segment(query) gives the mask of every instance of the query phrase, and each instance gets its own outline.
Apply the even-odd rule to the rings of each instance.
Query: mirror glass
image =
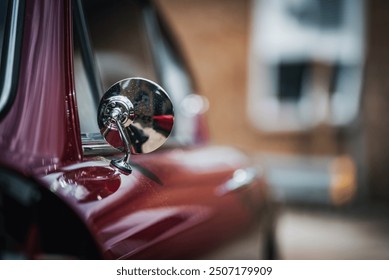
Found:
[[[98,111],[98,125],[101,133],[108,143],[117,149],[135,154],[148,153],[157,149],[166,141],[172,130],[174,121],[174,117],[173,106],[167,93],[157,84],[149,80],[141,78],[129,78],[120,81],[111,86],[101,99]]]

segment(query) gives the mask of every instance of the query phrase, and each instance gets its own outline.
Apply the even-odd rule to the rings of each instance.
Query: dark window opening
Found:
[[[103,1],[96,2],[88,1],[77,1],[75,27],[74,65],[75,69],[75,81],[81,129],[82,134],[93,134],[99,131],[96,120],[98,104],[104,92],[113,84],[123,79],[136,76],[156,81],[156,73],[147,41],[145,28],[142,16],[142,6],[139,1],[117,1],[113,2]]]
[[[306,75],[309,69],[309,63],[305,62],[297,62],[287,63],[283,62],[278,65],[278,98],[283,101],[299,101],[302,96],[303,87]]]

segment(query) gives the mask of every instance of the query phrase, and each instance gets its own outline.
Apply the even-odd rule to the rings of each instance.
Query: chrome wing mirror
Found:
[[[129,78],[118,82],[109,88],[102,98],[99,105],[98,112],[98,125],[101,133],[107,142],[112,146],[124,152],[124,157],[118,160],[112,160],[111,164],[127,174],[131,173],[132,169],[130,165],[130,154],[139,154],[152,152],[158,148],[166,141],[172,130],[174,121],[174,115],[173,106],[168,95],[162,87],[151,81],[141,78]]]

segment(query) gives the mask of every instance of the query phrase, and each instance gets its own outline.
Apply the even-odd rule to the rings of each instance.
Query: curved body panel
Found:
[[[157,153],[147,156],[134,156],[133,164],[134,170],[130,177],[122,174],[109,165],[109,161],[98,158],[65,167],[58,172],[51,173],[43,178],[44,183],[54,192],[68,202],[90,229],[98,244],[104,258],[189,258],[198,256],[247,229],[259,217],[255,214],[264,206],[265,197],[264,182],[259,178],[244,189],[230,192],[220,192],[232,178],[235,170],[248,164],[247,159],[235,150],[221,147],[210,147],[188,150],[179,149]]]
[[[168,149],[147,155],[135,155],[131,157],[133,169],[132,175],[125,175],[109,165],[110,159],[100,157],[82,158],[81,137],[73,82],[72,9],[70,0],[45,1],[28,0],[25,9],[25,23],[18,88],[16,98],[12,108],[0,123],[0,164],[20,171],[24,174],[33,177],[59,198],[74,211],[89,231],[102,257],[112,259],[149,258],[156,259],[196,257],[245,231],[258,218],[258,214],[265,204],[266,196],[264,179],[260,176],[243,178],[234,176],[238,169],[242,173],[251,164],[246,157],[234,149],[222,147],[208,147]],[[58,213],[46,208],[42,213],[58,224]],[[28,244],[43,237],[37,237],[36,230],[32,230],[33,237],[28,238]],[[34,246],[29,246],[28,256],[34,258]],[[164,119],[159,119],[162,128],[168,122]],[[80,244],[70,239],[65,244]],[[70,234],[68,238],[78,238]],[[0,197],[2,191],[0,183]]]

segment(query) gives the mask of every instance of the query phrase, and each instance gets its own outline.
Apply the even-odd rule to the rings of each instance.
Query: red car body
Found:
[[[97,254],[80,256],[64,251],[52,249],[45,245],[46,227],[42,227],[36,220],[25,226],[24,235],[12,249],[22,254],[24,258],[61,257],[76,257],[122,259],[134,258],[141,259],[192,258],[201,257],[210,250],[224,244],[248,230],[262,218],[260,213],[265,213],[266,193],[264,178],[258,175],[248,183],[236,189],[229,189],[228,185],[234,177],[234,172],[250,167],[251,163],[248,158],[233,148],[208,146],[166,148],[148,155],[132,155],[133,171],[131,175],[123,174],[109,164],[109,160],[101,156],[83,156],[77,103],[75,96],[73,61],[72,4],[71,0],[44,1],[30,0],[25,2],[24,27],[20,55],[20,63],[16,94],[12,105],[0,121],[0,132],[1,168],[18,177],[25,177],[58,203],[62,203],[85,228],[87,235],[75,237],[72,231],[78,231],[60,220],[61,215],[54,209],[47,208],[38,213],[46,215],[53,228],[57,226],[63,229],[62,236],[50,236],[59,243],[64,242],[70,247],[81,242],[91,242]],[[12,214],[5,208],[5,215],[12,218]]]

